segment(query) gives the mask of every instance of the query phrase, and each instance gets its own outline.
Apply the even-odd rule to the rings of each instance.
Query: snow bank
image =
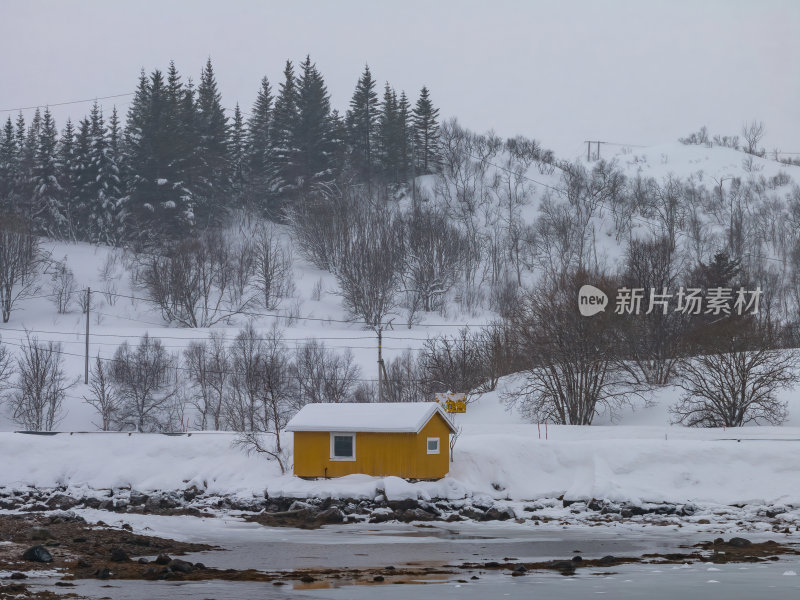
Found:
[[[800,504],[800,428],[766,428],[732,431],[679,429],[666,435],[663,427],[548,427],[548,439],[540,439],[537,425],[466,425],[458,443],[450,475],[440,481],[411,483],[395,477],[380,478],[356,475],[336,479],[308,481],[280,473],[276,463],[245,454],[231,446],[235,435],[222,433],[174,437],[155,434],[60,434],[53,437],[0,432],[0,487],[85,487],[97,489],[130,487],[143,491],[183,489],[194,485],[211,493],[306,497],[373,498],[383,493],[388,499],[486,497],[517,500],[564,496],[570,499],[606,499],[619,502],[696,502],[726,504]]]

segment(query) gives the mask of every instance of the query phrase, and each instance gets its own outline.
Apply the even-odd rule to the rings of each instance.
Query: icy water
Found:
[[[482,524],[437,524],[431,528],[397,524],[332,526],[313,531],[263,527],[235,520],[211,519],[198,528],[197,523],[172,517],[148,518],[146,525],[149,533],[218,544],[227,550],[198,553],[185,558],[219,568],[256,569],[268,571],[321,567],[443,566],[494,560],[536,561],[569,558],[578,554],[588,559],[610,554],[620,556],[656,552],[688,551],[679,546],[711,539],[714,535],[648,528],[639,530],[586,527],[550,530],[512,523]],[[762,564],[625,565],[606,568],[579,569],[574,577],[548,572],[531,572],[521,577],[512,577],[506,572],[478,572],[478,580],[469,579],[474,573],[457,573],[403,581],[402,585],[392,582],[331,587],[329,582],[276,586],[271,583],[78,581],[75,588],[52,588],[53,580],[38,580],[34,584],[63,592],[70,591],[93,598],[173,600],[186,599],[244,600],[282,598],[344,600],[399,599],[410,598],[433,599],[540,598],[579,599],[604,595],[609,598],[706,599],[800,599],[800,560],[794,558]],[[144,530],[145,524],[133,522],[135,530]]]

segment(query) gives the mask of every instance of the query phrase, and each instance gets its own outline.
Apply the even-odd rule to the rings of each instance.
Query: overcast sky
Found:
[[[207,57],[212,57],[226,108],[238,103],[248,112],[264,74],[277,89],[286,58],[299,62],[309,52],[325,77],[335,108],[345,109],[365,62],[381,85],[387,80],[414,100],[421,85],[427,85],[443,117],[457,116],[463,124],[480,132],[491,128],[501,135],[525,134],[569,157],[580,154],[585,138],[646,145],[672,141],[706,124],[712,133],[738,134],[743,121],[757,118],[767,123],[766,148],[800,152],[800,3],[796,0],[682,0],[497,1],[277,1],[193,0],[79,1],[3,0],[0,9],[0,110],[132,92],[140,69],[165,68],[173,58],[182,74],[196,80]],[[68,114],[76,120],[88,112],[89,103],[52,108],[61,129]],[[115,100],[124,113],[128,97]]]

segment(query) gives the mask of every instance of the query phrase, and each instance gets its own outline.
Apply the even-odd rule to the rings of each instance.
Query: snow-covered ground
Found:
[[[516,385],[513,376],[502,382],[498,390],[479,397],[457,421],[465,429],[457,444],[450,475],[439,482],[409,483],[396,478],[347,477],[338,480],[306,481],[280,474],[277,464],[232,448],[233,433],[197,433],[183,437],[137,434],[61,434],[50,437],[18,434],[6,411],[0,407],[0,487],[55,486],[102,489],[126,487],[142,490],[182,489],[194,485],[211,493],[301,496],[459,498],[478,496],[519,501],[539,498],[602,499],[633,502],[703,502],[723,504],[800,504],[800,402],[796,391],[786,392],[790,418],[784,427],[749,427],[734,431],[694,429],[670,426],[668,408],[677,398],[678,390],[667,388],[654,392],[647,406],[628,407],[613,417],[601,414],[593,427],[569,427],[524,423],[517,412],[506,410],[502,395],[503,387]],[[170,351],[179,352],[194,340],[207,340],[208,330],[171,328],[131,285],[120,251],[83,244],[46,242],[54,259],[66,259],[80,289],[90,286],[97,302],[91,316],[90,356],[110,357],[122,341],[136,342],[144,332],[161,339]],[[374,335],[347,320],[332,274],[314,269],[295,252],[295,293],[275,311],[260,311],[253,324],[264,331],[277,321],[290,348],[314,336],[336,350],[350,349],[365,379],[376,378],[377,341]],[[50,298],[29,299],[15,308],[9,323],[0,325],[1,340],[16,352],[27,330],[40,339],[61,342],[66,375],[76,380],[65,405],[66,414],[58,429],[65,432],[94,431],[95,411],[82,400],[88,391],[83,382],[85,321],[76,301],[68,314],[58,315]],[[643,149],[623,149],[614,157],[628,175],[697,177],[714,186],[714,179],[736,176],[772,176],[781,170],[800,182],[800,169],[727,149],[673,144]],[[454,333],[461,324],[483,325],[495,315],[486,309],[463,313],[453,304],[446,314],[425,314],[422,322],[407,329],[401,316],[383,338],[384,357],[391,360],[407,349],[419,349],[429,336]],[[248,319],[240,316],[216,328],[232,339]],[[535,194],[522,215],[529,221],[536,217],[543,191],[535,186]],[[606,256],[619,256],[619,246],[611,236],[602,236]],[[531,169],[532,178],[558,186],[558,171],[546,176]],[[48,281],[43,280],[41,295],[49,294]],[[318,300],[313,299],[315,286],[323,290]],[[746,173],[742,161],[753,160]],[[290,312],[305,318],[285,319]],[[775,193],[788,194],[788,186]]]

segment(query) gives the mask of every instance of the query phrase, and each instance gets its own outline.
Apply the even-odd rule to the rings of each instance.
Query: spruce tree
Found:
[[[247,133],[247,160],[246,169],[247,179],[246,202],[250,207],[269,212],[270,208],[270,201],[275,193],[276,181],[278,174],[276,168],[276,153],[274,148],[273,131],[275,126],[273,122],[273,99],[268,79],[264,77],[261,81],[261,85],[248,122]]]
[[[194,221],[191,183],[186,163],[188,131],[195,126],[190,121],[195,113],[191,90],[167,84],[160,70],[156,70],[148,77],[142,72],[134,99],[129,110],[125,133],[125,141],[130,178],[128,185],[128,213],[132,220],[127,231],[144,244],[154,235],[178,236],[185,234]]]
[[[10,115],[6,122],[0,137],[0,215],[11,213],[16,206],[15,182],[18,177],[18,158],[17,141],[13,124]]]
[[[286,192],[295,181],[298,170],[297,164],[299,151],[295,144],[295,133],[298,127],[298,94],[292,62],[287,60],[284,70],[284,80],[280,87],[278,96],[275,102],[274,115],[270,138],[272,155],[276,166],[278,180],[277,187],[279,192]]]
[[[297,151],[295,189],[309,189],[314,183],[329,181],[334,178],[333,167],[334,150],[332,139],[330,98],[322,76],[308,55],[297,80],[298,92],[298,115],[293,138]]]
[[[91,142],[89,154],[89,161],[93,178],[90,187],[89,230],[89,242],[112,245],[117,244],[117,204],[122,194],[118,167],[109,144],[108,134],[100,107],[95,102],[90,117],[90,132]]]
[[[397,182],[399,177],[399,166],[401,142],[400,138],[399,113],[396,94],[387,82],[385,86],[379,121],[380,127],[380,159],[382,170],[386,179],[393,182]]]
[[[412,166],[414,141],[413,138],[414,130],[411,123],[411,113],[410,104],[404,91],[402,91],[398,104],[397,122],[399,141],[399,163],[398,174],[401,181],[407,181],[411,174]]]
[[[34,191],[33,200],[33,223],[36,230],[50,237],[62,237],[67,231],[67,222],[63,205],[63,189],[59,181],[56,152],[58,134],[55,122],[48,108],[46,107],[41,123],[36,150],[33,174]]]
[[[227,206],[230,195],[231,173],[229,150],[229,136],[227,118],[221,104],[221,99],[210,58],[208,59],[200,79],[200,84],[197,89],[197,123],[199,170],[194,184],[195,190],[195,217],[199,223],[206,224],[220,218]]]
[[[90,216],[93,202],[94,186],[96,175],[91,155],[92,149],[91,123],[88,118],[84,118],[79,123],[74,145],[72,170],[72,183],[73,189],[70,204],[72,227],[72,234],[76,239],[90,240]]]
[[[75,131],[71,119],[68,118],[58,145],[58,160],[57,164],[59,180],[63,191],[63,206],[66,219],[66,225],[65,238],[76,241],[74,206],[75,191]]]
[[[352,164],[357,174],[367,182],[370,182],[379,163],[379,141],[380,137],[379,126],[380,117],[378,105],[378,98],[375,88],[375,82],[367,65],[359,79],[352,97],[346,119],[348,140],[351,151]]]
[[[247,158],[247,147],[246,132],[242,114],[238,102],[235,106],[233,120],[230,132],[230,140],[229,145],[231,172],[231,185],[232,205],[236,207],[242,206],[246,186]]]
[[[438,169],[439,159],[439,127],[438,122],[439,110],[434,107],[430,99],[429,90],[424,85],[413,112],[414,141],[415,157],[417,175],[433,173]]]

